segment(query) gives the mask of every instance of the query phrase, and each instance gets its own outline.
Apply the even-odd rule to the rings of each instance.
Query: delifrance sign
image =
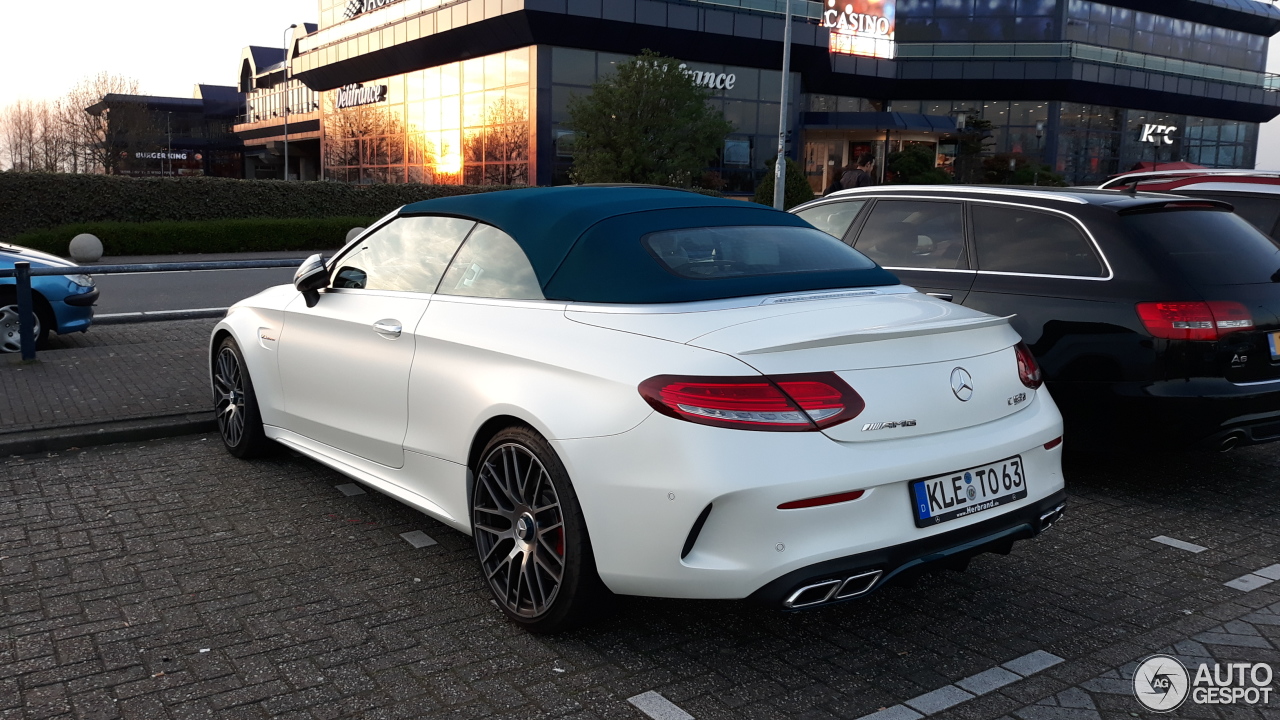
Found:
[[[896,0],[826,0],[827,7],[822,16],[822,25],[830,30],[829,39],[829,52],[889,59],[894,59],[896,52],[895,32],[896,18]]]
[[[690,71],[686,64],[682,64],[678,67],[687,74],[691,74],[696,85],[710,89],[725,89],[732,90],[736,83],[736,74],[730,73],[719,73],[696,71]]]
[[[361,84],[352,84],[339,89],[336,102],[337,109],[343,109],[378,103],[386,99],[388,90],[387,85],[365,86]]]

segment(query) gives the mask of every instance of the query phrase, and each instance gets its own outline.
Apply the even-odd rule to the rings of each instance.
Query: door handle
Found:
[[[373,323],[373,329],[380,335],[393,337],[399,337],[403,330],[402,325],[396,320],[381,320]]]
[[[926,293],[930,296],[949,302],[953,302],[953,295],[948,293]]]

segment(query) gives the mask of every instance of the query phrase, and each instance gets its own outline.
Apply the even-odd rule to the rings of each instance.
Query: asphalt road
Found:
[[[96,276],[95,280],[102,293],[95,307],[97,314],[213,308],[222,308],[271,286],[291,283],[294,272],[292,268],[275,269],[171,272]]]

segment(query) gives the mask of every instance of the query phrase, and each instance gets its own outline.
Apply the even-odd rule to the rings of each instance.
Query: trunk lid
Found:
[[[1020,383],[1013,346],[1021,339],[1005,320],[910,291],[781,306],[763,306],[689,314],[698,317],[666,318],[644,313],[569,313],[577,321],[654,336],[734,356],[765,375],[835,372],[863,397],[866,407],[857,418],[823,431],[834,440],[857,442],[925,435],[988,423],[1030,406],[1035,394]],[[958,371],[968,390],[964,401],[952,389],[952,375]]]

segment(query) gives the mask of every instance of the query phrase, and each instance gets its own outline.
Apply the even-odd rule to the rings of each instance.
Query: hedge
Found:
[[[406,184],[352,185],[329,182],[287,182],[275,180],[242,180],[218,178],[133,178],[117,176],[0,172],[0,238],[14,238],[29,231],[83,223],[116,222],[199,221],[254,218],[380,217],[402,205],[421,200],[454,195],[508,189],[502,186],[410,185]]]
[[[15,244],[63,256],[67,255],[69,242],[77,234],[90,233],[101,239],[107,256],[188,253],[222,253],[255,251],[326,250],[341,247],[350,228],[370,225],[377,216],[354,217],[273,219],[251,219],[133,223],[83,223],[25,233],[10,240]]]

